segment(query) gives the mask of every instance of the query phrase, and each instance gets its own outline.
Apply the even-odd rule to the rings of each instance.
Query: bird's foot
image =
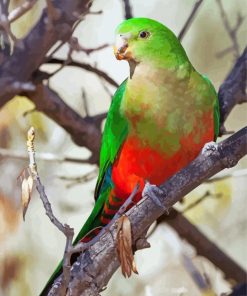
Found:
[[[211,141],[211,142],[206,143],[202,149],[202,152],[200,152],[204,155],[209,155],[213,152],[217,151],[218,149],[218,144],[215,142]]]
[[[160,207],[167,212],[168,212],[167,208],[162,204],[161,199],[167,194],[162,189],[155,185],[148,182],[147,181],[142,192],[142,197],[147,196],[149,196],[156,205]]]

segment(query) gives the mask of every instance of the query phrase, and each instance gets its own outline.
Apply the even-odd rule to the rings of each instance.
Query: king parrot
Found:
[[[114,51],[117,59],[128,61],[130,68],[130,75],[120,86],[114,95],[107,118],[103,134],[101,147],[99,173],[95,191],[95,205],[88,219],[74,241],[74,245],[81,241],[88,241],[95,235],[96,231],[91,231],[108,224],[120,207],[129,196],[138,182],[140,186],[135,198],[136,203],[142,198],[142,191],[147,180],[154,185],[159,185],[191,162],[199,153],[205,144],[216,139],[219,132],[219,106],[216,91],[208,78],[197,72],[190,62],[183,47],[172,31],[162,24],[154,20],[146,18],[133,18],[124,21],[116,28],[116,42]],[[61,262],[47,284],[46,289],[61,272]]]

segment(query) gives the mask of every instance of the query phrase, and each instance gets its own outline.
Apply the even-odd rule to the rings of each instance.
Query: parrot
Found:
[[[110,222],[121,206],[130,195],[137,184],[139,184],[139,189],[133,200],[133,204],[138,202],[142,198],[146,183],[149,182],[152,186],[154,193],[158,186],[187,165],[196,158],[206,143],[215,141],[219,133],[219,103],[214,86],[206,76],[200,74],[192,65],[182,45],[174,33],[160,22],[147,18],[130,18],[122,22],[116,29],[116,41],[114,47],[114,52],[117,59],[127,61],[129,65],[129,77],[123,81],[115,93],[108,113],[103,133],[100,154],[99,172],[94,195],[96,201],[92,211],[73,244],[90,241],[99,231],[100,227],[104,227]],[[62,262],[60,264],[50,279],[44,291],[62,271]]]

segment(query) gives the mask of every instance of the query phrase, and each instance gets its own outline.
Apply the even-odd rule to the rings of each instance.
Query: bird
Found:
[[[142,197],[147,181],[152,185],[153,191],[157,190],[158,186],[187,165],[196,158],[206,143],[215,141],[219,133],[219,105],[216,91],[213,85],[207,77],[199,73],[192,65],[182,45],[174,33],[167,27],[158,21],[147,18],[130,18],[122,22],[116,29],[116,41],[114,47],[114,52],[117,59],[129,62],[129,77],[123,81],[115,93],[108,113],[102,137],[100,156],[99,172],[94,195],[95,199],[95,204],[90,215],[74,241],[73,246],[81,241],[86,242],[90,240],[99,232],[99,228],[107,225],[138,184],[139,188],[132,203],[137,203]],[[60,263],[47,284],[46,289],[62,271],[62,264]]]

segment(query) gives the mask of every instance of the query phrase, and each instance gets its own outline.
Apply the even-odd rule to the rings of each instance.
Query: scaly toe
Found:
[[[212,141],[213,142],[209,142],[205,144],[202,150],[202,154],[211,154],[213,152],[218,150],[218,145],[217,143]]]
[[[165,206],[162,204],[161,199],[163,196],[164,198],[165,193],[164,191],[155,185],[151,184],[148,182],[146,182],[142,193],[142,197],[147,196],[149,196],[156,205],[160,207],[164,210],[167,210]]]

